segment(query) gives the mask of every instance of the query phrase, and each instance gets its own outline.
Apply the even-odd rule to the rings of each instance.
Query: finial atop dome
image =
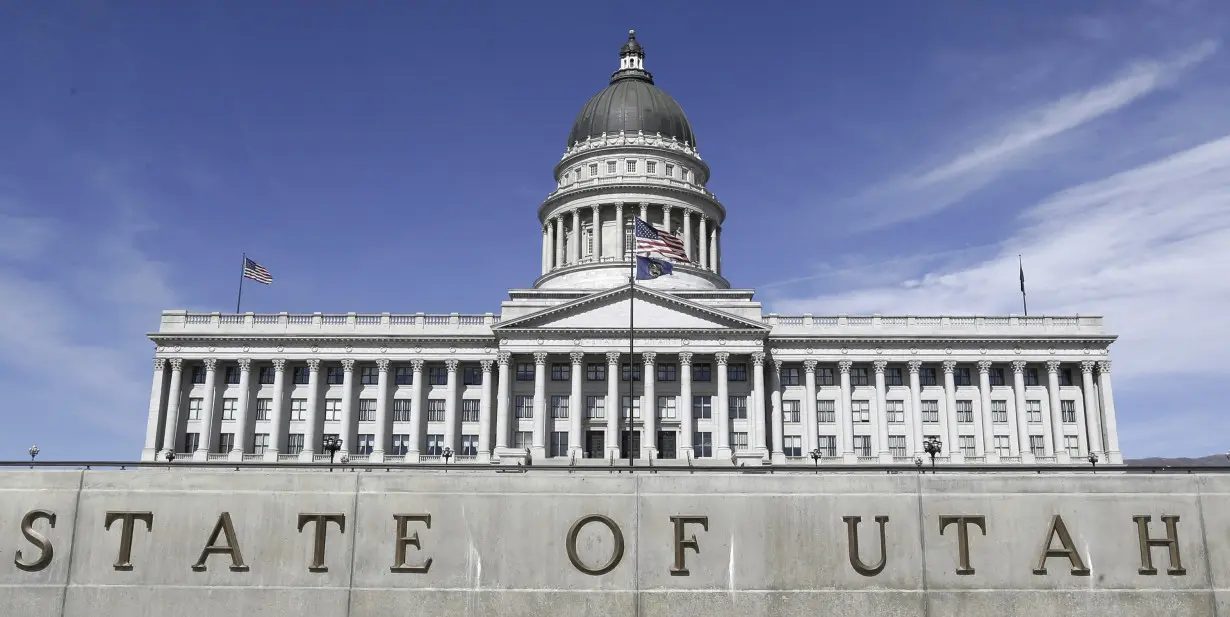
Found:
[[[620,54],[621,61],[620,66],[620,70],[634,69],[644,71],[643,61],[644,55],[644,50],[635,37],[635,30],[630,29],[629,34],[628,41],[621,47]]]

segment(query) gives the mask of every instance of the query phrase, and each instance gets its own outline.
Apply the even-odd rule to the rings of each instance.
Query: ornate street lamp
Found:
[[[935,459],[936,455],[942,452],[942,441],[939,439],[934,437],[923,442],[924,451],[930,456],[932,469],[934,469],[935,465]]]
[[[35,459],[40,451],[37,445],[33,445],[29,448],[28,452],[30,456],[31,460],[31,469],[33,469]]]
[[[344,441],[340,438],[332,436],[328,436],[323,441],[323,449],[330,454],[330,464],[332,465],[334,462],[336,454],[342,447]]]
[[[450,462],[448,461],[454,456],[453,450],[449,447],[445,447],[441,454],[445,461],[446,465]]]
[[[818,472],[818,463],[822,456],[821,449],[817,448],[810,452],[810,457],[814,460],[815,465]]]
[[[166,458],[168,462],[169,463],[173,463],[176,457],[174,451],[169,450],[166,454]]]
[[[1087,459],[1091,465],[1096,472],[1096,466],[1099,461],[1099,457],[1096,452],[1092,452],[1088,455]]]

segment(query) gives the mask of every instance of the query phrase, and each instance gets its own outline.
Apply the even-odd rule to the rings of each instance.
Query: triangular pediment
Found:
[[[628,286],[595,294],[501,323],[494,330],[548,329],[553,330],[609,330],[630,328],[630,316],[637,330],[768,330],[763,324],[657,291],[639,287],[634,291]]]

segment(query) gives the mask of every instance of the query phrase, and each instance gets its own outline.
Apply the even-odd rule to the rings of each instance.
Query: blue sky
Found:
[[[575,114],[617,66],[617,51],[631,27],[647,49],[646,66],[686,110],[729,216],[723,233],[724,273],[736,286],[755,288],[769,312],[996,313],[1019,312],[1015,256],[1025,254],[1032,314],[1101,314],[1120,339],[1112,349],[1122,441],[1126,456],[1208,454],[1226,449],[1230,281],[1230,135],[1227,32],[1230,6],[1215,2],[761,2],[661,3],[628,14],[618,3],[48,2],[0,5],[0,459],[20,458],[33,442],[51,459],[135,459],[143,441],[153,346],[146,338],[164,308],[233,311],[241,252],[272,269],[277,283],[246,293],[244,310],[275,312],[496,312],[507,288],[528,286],[539,272],[540,236],[535,215]]]

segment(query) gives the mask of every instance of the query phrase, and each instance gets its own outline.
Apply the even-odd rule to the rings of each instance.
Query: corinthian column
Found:
[[[805,457],[817,449],[819,444],[818,439],[817,396],[816,376],[817,360],[809,359],[802,362],[805,370],[805,399],[802,406],[803,424],[805,428],[804,443],[804,453]]]
[[[784,424],[781,395],[781,371],[783,362],[775,357],[773,361],[773,371],[771,375],[771,438],[771,447],[770,460],[776,464],[785,464],[784,445]]]
[[[945,400],[945,408],[944,413],[948,422],[949,436],[949,451],[950,461],[956,463],[963,461],[963,453],[960,447],[959,436],[959,424],[957,420],[955,404],[955,387],[954,374],[956,362],[948,359],[942,363],[944,378]]]
[[[182,374],[182,361],[179,357],[170,359],[171,373],[168,395],[167,410],[163,435],[163,450],[160,456],[165,459],[168,453],[173,453],[177,445],[180,403],[182,396],[181,390]]]
[[[892,455],[888,443],[888,422],[886,406],[886,394],[885,373],[888,362],[881,360],[873,362],[876,393],[876,412],[873,416],[873,425],[878,443],[877,453],[881,462],[892,463]]]
[[[234,461],[242,461],[243,454],[249,451],[250,436],[253,432],[250,411],[251,405],[250,400],[251,396],[251,359],[242,357],[238,362],[240,372],[239,397],[237,403],[237,414],[236,418],[238,427],[234,441],[234,445],[229,458]]]
[[[151,392],[149,412],[147,418],[146,438],[141,458],[142,461],[153,461],[157,458],[158,432],[164,423],[163,414],[165,399],[163,392],[163,386],[165,382],[165,358],[154,358],[154,374]]]
[[[763,435],[766,429],[765,414],[765,388],[764,371],[765,353],[761,351],[751,353],[753,368],[753,385],[754,389],[753,402],[751,413],[751,426],[749,432],[749,450],[761,455],[762,459],[768,459],[767,442]]]
[[[555,217],[555,268],[566,266],[565,255],[566,238],[564,226],[564,215],[559,215]]]
[[[357,426],[354,411],[354,370],[355,362],[352,358],[342,359],[343,375],[343,396],[341,414],[341,425],[342,452],[351,453],[356,452],[356,438]]]
[[[707,225],[709,219],[706,215],[701,215],[699,223],[699,236],[698,240],[699,256],[699,266],[704,269],[710,269],[708,255]]]
[[[914,456],[919,457],[925,454],[922,443],[922,439],[921,392],[919,373],[922,365],[922,361],[914,360],[908,362],[909,382],[911,400],[907,418],[911,444],[909,452]]]
[[[270,446],[265,450],[265,461],[277,461],[280,452],[286,449],[288,423],[285,412],[285,366],[286,362],[284,358],[275,358],[272,362],[275,374],[273,387],[274,393],[271,405],[271,425]]]
[[[720,459],[731,457],[730,432],[731,424],[728,407],[728,369],[729,353],[725,352],[715,353],[715,362],[717,366],[718,377],[716,405],[713,405],[714,420],[718,430],[717,439],[716,457]]]
[[[592,223],[593,245],[593,250],[592,254],[594,262],[601,262],[603,250],[602,243],[601,205],[593,205]]]
[[[580,209],[575,207],[572,211],[572,241],[570,244],[570,253],[569,260],[570,264],[576,264],[580,262],[581,256],[581,238]]]
[[[459,365],[459,361],[455,359],[448,359],[445,363],[447,373],[446,386],[444,444],[454,452],[460,451],[457,435],[458,420],[457,416],[458,396],[457,372]]]
[[[582,446],[583,436],[583,399],[582,385],[584,352],[574,351],[569,354],[571,365],[570,375],[569,420],[569,459],[579,459],[583,457],[584,451]]]
[[[605,444],[607,459],[616,459],[621,458],[619,433],[622,416],[622,406],[620,402],[618,389],[620,368],[619,361],[620,356],[619,352],[607,352],[606,356],[607,364],[607,392],[605,406],[607,421]]]
[[[1027,363],[1023,361],[1014,361],[1011,365],[1013,373],[1014,385],[1014,411],[1016,416],[1018,437],[1018,447],[1022,462],[1027,464],[1035,462],[1035,455],[1032,450],[1028,425],[1028,416],[1026,408],[1026,389],[1024,379],[1024,371]]]
[[[1092,361],[1083,361],[1081,365],[1085,405],[1085,420],[1087,424],[1088,438],[1088,451],[1097,453],[1103,457],[1102,431],[1099,416],[1099,409],[1097,394],[1094,390],[1093,370],[1097,364]]]
[[[1097,362],[1102,408],[1102,417],[1104,421],[1106,439],[1105,446],[1107,462],[1111,464],[1123,464],[1117,434],[1117,424],[1113,399],[1113,394],[1111,376],[1111,360]]]
[[[192,456],[194,460],[202,461],[207,460],[213,445],[216,421],[215,409],[216,405],[215,397],[216,387],[216,368],[217,360],[213,358],[208,358],[203,361],[206,371],[204,391],[202,422],[202,428],[197,449]]]
[[[691,261],[696,259],[694,247],[693,246],[693,237],[691,223],[691,210],[684,207],[682,216],[683,226],[683,239],[685,247],[685,253]]]
[[[491,422],[492,377],[493,360],[485,359],[480,361],[482,376],[480,399],[479,434],[478,443],[477,461],[481,463],[489,463],[491,459],[491,435],[492,431]]]
[[[423,375],[424,359],[412,359],[411,363],[412,373],[411,406],[410,446],[405,457],[405,462],[418,462],[423,442],[423,429],[425,425],[425,414],[423,394]]]
[[[838,430],[839,451],[843,457],[845,463],[853,463],[858,462],[853,447],[852,400],[850,373],[852,366],[852,361],[844,360],[838,363],[841,391],[841,404],[840,415],[837,422]]]
[[[534,460],[542,460],[546,458],[545,442],[547,429],[547,416],[545,386],[545,373],[548,354],[544,352],[537,352],[533,354],[535,365],[534,398],[532,444],[531,455]]]
[[[377,462],[382,462],[386,452],[391,443],[390,435],[391,429],[391,419],[389,415],[389,359],[381,358],[376,361],[378,372],[376,407],[376,416],[377,424],[375,434],[375,440],[371,460]]]
[[[319,415],[319,371],[320,361],[316,359],[308,359],[307,363],[309,370],[308,397],[306,403],[307,425],[305,433],[304,448],[299,454],[299,460],[303,462],[309,462],[313,461],[316,446],[320,440],[320,429],[322,425]]]
[[[979,377],[980,405],[980,413],[974,417],[981,426],[975,426],[976,435],[982,436],[976,440],[981,442],[983,453],[987,458],[987,462],[998,462],[998,457],[994,449],[994,425],[991,413],[991,388],[989,378],[989,372],[992,362],[985,360],[977,362]]]
[[[656,419],[657,411],[655,387],[656,352],[646,352],[642,354],[643,364],[643,400],[642,409],[643,413],[642,422],[644,437],[642,441],[642,456],[647,459],[656,458]]]
[[[615,203],[615,215],[616,259],[617,261],[625,259],[625,254],[626,250],[624,241],[625,237],[625,226],[623,214],[623,203]],[[611,446],[608,443],[608,448]]]
[[[679,403],[680,423],[680,457],[689,461],[695,457],[693,445],[694,433],[694,425],[692,411],[693,400],[692,387],[692,366],[693,352],[679,352],[679,359],[680,399]]]
[[[499,367],[497,401],[496,436],[495,440],[497,456],[504,456],[509,445],[510,427],[512,423],[513,412],[510,391],[511,372],[510,368],[511,354],[506,351],[502,351],[497,354],[497,363]]]

